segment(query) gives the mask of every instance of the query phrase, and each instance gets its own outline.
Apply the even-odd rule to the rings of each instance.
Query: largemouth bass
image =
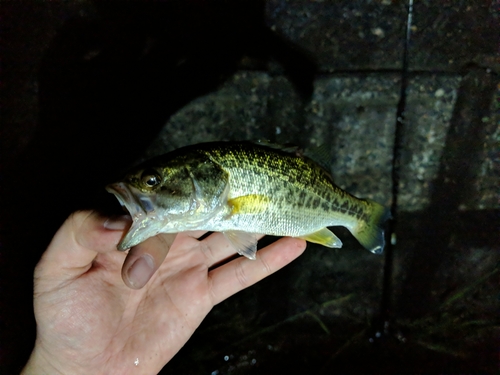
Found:
[[[342,241],[326,227],[333,226],[345,226],[365,248],[374,253],[382,253],[384,246],[384,234],[381,226],[389,216],[389,210],[374,201],[358,199],[335,185],[329,173],[308,157],[292,150],[251,142],[214,142],[185,147],[147,161],[132,171],[121,181],[107,186],[107,190],[114,194],[131,215],[133,222],[128,232],[118,246],[119,250],[125,250],[159,233],[173,233],[195,230],[222,232],[239,254],[254,260],[257,247],[257,234],[297,237],[332,248],[342,248]]]

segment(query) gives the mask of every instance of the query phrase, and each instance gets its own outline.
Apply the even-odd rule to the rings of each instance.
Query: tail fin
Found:
[[[353,235],[363,247],[375,254],[380,254],[384,251],[385,243],[383,225],[391,216],[390,210],[376,202],[367,199],[364,201],[368,203],[367,215],[368,219],[365,221],[360,221],[356,227],[351,231]]]

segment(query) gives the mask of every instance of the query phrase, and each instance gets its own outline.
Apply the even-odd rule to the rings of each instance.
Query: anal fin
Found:
[[[341,240],[332,232],[328,228],[324,228],[308,235],[300,236],[299,238],[303,239],[309,242],[316,243],[327,247],[334,248],[341,248],[342,244]]]
[[[257,245],[258,239],[256,234],[240,231],[227,231],[223,233],[228,240],[233,246],[237,250],[238,254],[242,255],[254,261],[256,258]]]

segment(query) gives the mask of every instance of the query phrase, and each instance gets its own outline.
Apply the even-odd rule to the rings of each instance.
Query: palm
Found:
[[[256,282],[292,260],[302,252],[304,245],[302,240],[283,239],[261,251],[256,261],[238,258],[220,267],[209,270],[215,264],[227,258],[234,252],[226,242],[221,234],[213,234],[201,242],[184,233],[178,235],[171,247],[166,259],[144,288],[137,290],[131,289],[124,284],[120,272],[127,254],[114,251],[95,252],[92,260],[73,277],[67,277],[60,262],[50,266],[50,256],[44,256],[35,273],[35,314],[37,318],[37,342],[35,350],[49,360],[54,369],[68,369],[72,372],[119,374],[137,373],[156,374],[177,352],[186,342],[213,306],[238,291]],[[53,277],[52,267],[62,268],[63,277]],[[61,252],[64,258],[70,256]]]
[[[122,374],[136,366],[147,372],[156,372],[179,350],[212,307],[214,303],[210,293],[210,281],[207,271],[207,258],[204,251],[200,251],[200,242],[183,234],[178,236],[176,243],[184,246],[173,246],[168,256],[168,261],[164,262],[160,268],[145,287],[139,290],[133,290],[125,286],[120,275],[120,270],[126,255],[122,253],[107,253],[98,255],[91,269],[70,284],[65,285],[63,291],[57,286],[52,290],[35,290],[37,297],[35,307],[38,316],[43,316],[42,321],[38,321],[39,327],[46,327],[48,331],[42,333],[50,344],[54,352],[66,352],[77,364],[88,368],[89,364],[101,371],[108,369],[105,373],[115,371]],[[162,363],[154,361],[162,352]]]

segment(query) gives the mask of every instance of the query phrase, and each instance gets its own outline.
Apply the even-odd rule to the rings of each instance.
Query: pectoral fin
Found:
[[[237,250],[238,254],[242,255],[252,260],[256,260],[257,242],[258,242],[257,235],[253,233],[249,233],[241,231],[227,231],[223,233],[228,240],[233,246]]]
[[[303,239],[310,242],[320,244],[332,248],[341,248],[342,244],[341,240],[332,232],[328,228],[324,228],[318,231],[304,236],[300,236],[299,238]]]
[[[228,200],[228,204],[232,207],[231,214],[256,214],[261,213],[266,210],[270,202],[270,198],[264,195],[251,194],[234,198]]]

